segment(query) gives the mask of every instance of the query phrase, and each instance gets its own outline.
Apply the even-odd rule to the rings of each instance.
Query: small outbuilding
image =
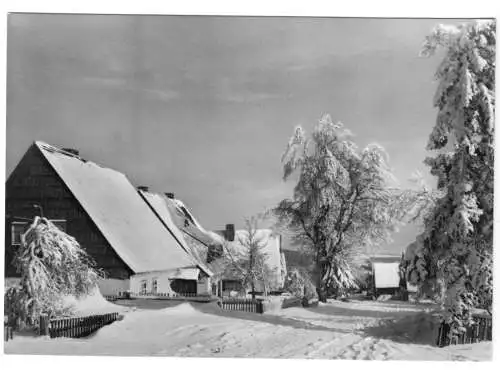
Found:
[[[402,285],[405,280],[401,278],[400,271],[400,267],[401,258],[398,256],[375,256],[370,258],[372,266],[373,284],[374,289],[373,290],[376,297],[383,294],[390,294],[394,295],[399,294]]]

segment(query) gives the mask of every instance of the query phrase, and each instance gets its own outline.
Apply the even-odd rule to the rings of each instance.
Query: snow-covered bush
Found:
[[[311,299],[316,296],[316,291],[314,285],[306,271],[296,268],[291,268],[288,272],[285,282],[285,291],[299,298],[304,298]]]
[[[95,287],[101,274],[99,270],[95,269],[95,264],[74,238],[62,231],[46,218],[36,217],[28,229],[21,237],[21,244],[14,257],[14,262],[21,277],[19,288],[10,290],[6,293],[6,300],[11,308],[12,313],[25,324],[32,325],[40,314],[57,315],[68,311],[63,301],[64,297],[70,295],[77,297],[89,294]]]

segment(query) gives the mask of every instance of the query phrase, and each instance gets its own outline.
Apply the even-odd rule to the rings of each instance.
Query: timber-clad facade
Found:
[[[118,255],[60,177],[41,153],[37,145],[32,145],[23,157],[8,179],[6,185],[5,273],[6,277],[18,277],[16,271],[12,264],[12,256],[18,245],[13,236],[17,226],[27,226],[34,216],[42,214],[52,220],[63,222],[66,232],[75,238],[87,251],[94,259],[99,267],[105,271],[107,277],[118,279],[128,279],[133,272]],[[41,210],[33,205],[41,206]]]

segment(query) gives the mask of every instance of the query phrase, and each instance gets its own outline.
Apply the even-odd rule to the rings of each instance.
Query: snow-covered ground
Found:
[[[394,302],[351,301],[346,303],[335,301],[313,308],[290,308],[263,315],[241,312],[227,312],[220,310],[216,304],[206,304],[188,303],[176,304],[154,301],[145,301],[136,307],[109,305],[109,309],[123,311],[124,319],[101,329],[92,336],[80,339],[54,339],[19,336],[5,344],[5,352],[12,354],[104,355],[138,356],[243,357],[276,358],[410,360],[463,360],[480,361],[492,359],[492,342],[441,348],[434,347],[435,329],[429,306]]]

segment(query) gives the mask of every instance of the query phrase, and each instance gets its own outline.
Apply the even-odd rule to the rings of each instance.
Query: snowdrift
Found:
[[[117,305],[107,301],[102,295],[97,286],[88,296],[77,298],[73,296],[67,296],[63,299],[64,305],[70,309],[73,316],[87,316],[95,314],[101,314],[115,312],[123,312],[128,310],[128,308]]]
[[[200,311],[195,308],[191,303],[183,303],[181,304],[176,306],[163,309],[162,310],[163,314],[168,314],[173,316],[176,315],[185,315],[199,313]]]

